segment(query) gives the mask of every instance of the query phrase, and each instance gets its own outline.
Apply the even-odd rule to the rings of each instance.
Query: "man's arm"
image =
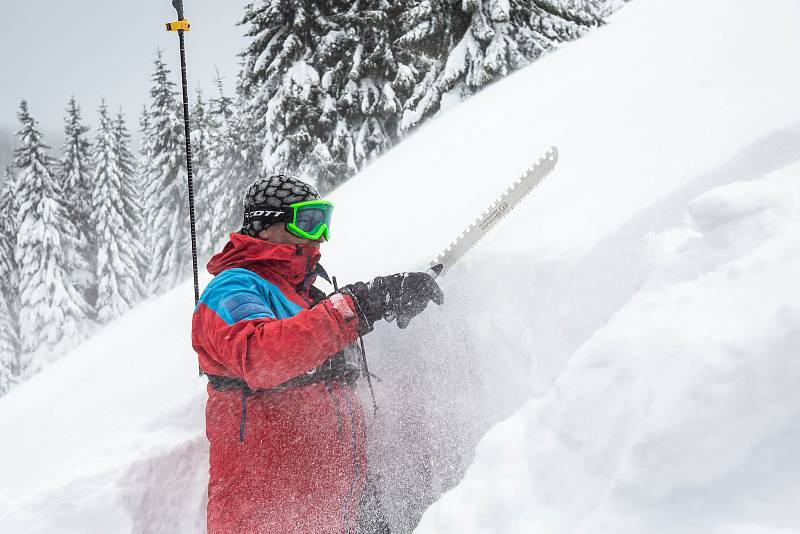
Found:
[[[302,310],[291,318],[277,319],[264,298],[252,285],[231,283],[226,287],[215,287],[214,291],[224,291],[224,301],[232,304],[224,309],[201,301],[193,317],[193,346],[200,354],[204,354],[227,371],[229,375],[243,379],[250,388],[273,388],[316,367],[357,338],[359,323],[352,300],[348,296],[335,294],[307,310]]]

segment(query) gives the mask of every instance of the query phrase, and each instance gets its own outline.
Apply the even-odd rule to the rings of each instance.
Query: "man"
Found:
[[[312,285],[318,275],[327,277],[319,264],[319,244],[329,238],[332,204],[321,199],[314,188],[293,176],[277,175],[257,180],[246,192],[243,227],[207,265],[214,278],[203,293],[193,317],[193,346],[198,354],[201,369],[209,378],[205,428],[210,445],[210,470],[207,526],[209,534],[300,533],[354,533],[365,479],[366,467],[364,417],[352,387],[361,372],[361,353],[353,350],[356,338],[373,330],[374,321],[395,318],[402,328],[430,302],[443,303],[443,294],[432,278],[425,273],[403,273],[345,286],[327,297]]]

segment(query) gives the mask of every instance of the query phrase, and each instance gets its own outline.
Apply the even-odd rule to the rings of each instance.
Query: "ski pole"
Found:
[[[179,41],[181,67],[183,108],[184,122],[188,191],[193,272],[195,305],[197,305],[199,298],[198,263],[197,258],[196,229],[195,218],[191,150],[187,72],[185,54],[185,45],[184,32],[190,30],[190,23],[184,17],[183,0],[172,0],[172,5],[176,10],[178,17],[177,21],[165,24],[167,31],[178,33]]]
[[[185,52],[185,45],[184,32],[190,30],[189,20],[184,19],[183,0],[172,0],[172,4],[178,15],[178,21],[165,24],[167,31],[178,33],[180,54],[182,83],[182,93],[187,171],[188,199],[189,203],[190,227],[195,307],[199,300],[199,289],[196,232],[191,152],[188,93],[188,85]],[[200,377],[205,373],[198,367]]]

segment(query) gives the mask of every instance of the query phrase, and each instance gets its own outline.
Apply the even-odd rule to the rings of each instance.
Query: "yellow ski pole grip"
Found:
[[[178,20],[170,23],[166,23],[166,30],[170,32],[185,31],[190,31],[190,24],[188,20]]]

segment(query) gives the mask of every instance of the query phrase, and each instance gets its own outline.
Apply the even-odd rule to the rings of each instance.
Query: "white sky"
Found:
[[[21,99],[27,99],[32,113],[43,129],[46,142],[55,148],[60,145],[66,104],[71,94],[75,95],[82,109],[84,121],[94,129],[96,122],[96,110],[103,96],[113,112],[122,107],[132,134],[137,137],[138,117],[143,104],[148,100],[153,58],[157,47],[161,48],[178,85],[180,76],[177,34],[166,32],[164,24],[177,18],[170,0],[134,0],[113,2],[97,0],[0,0],[0,130],[17,128],[16,112]],[[199,83],[207,96],[211,93],[215,64],[225,79],[227,92],[231,93],[238,69],[237,54],[247,41],[241,36],[245,29],[236,25],[242,14],[246,0],[184,0],[185,15],[192,25],[192,31],[186,34],[187,60],[191,99]]]

